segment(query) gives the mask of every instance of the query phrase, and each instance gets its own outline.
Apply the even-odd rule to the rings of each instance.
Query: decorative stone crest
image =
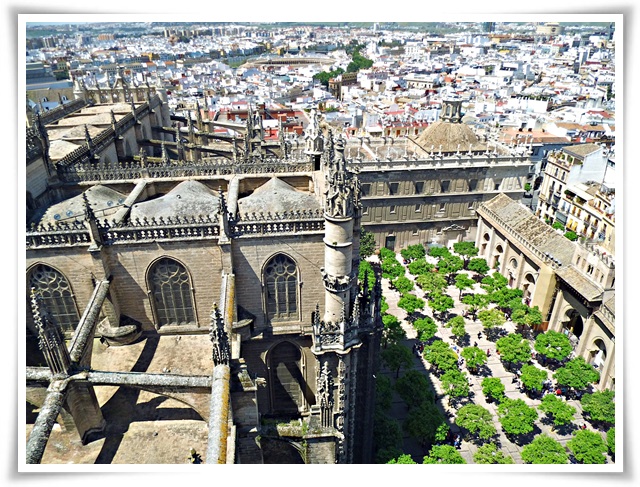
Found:
[[[44,306],[41,295],[37,294],[35,288],[31,288],[31,304],[32,312],[36,328],[38,332],[38,340],[39,346],[51,371],[55,375],[67,375],[71,361],[69,353],[64,340],[62,332],[52,316]]]
[[[318,399],[321,411],[321,423],[323,427],[333,427],[333,411],[334,403],[333,390],[334,384],[333,377],[328,366],[328,361],[324,361],[317,383]]]

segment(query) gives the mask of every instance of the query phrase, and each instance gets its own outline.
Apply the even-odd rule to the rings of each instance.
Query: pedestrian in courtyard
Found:
[[[487,349],[486,353],[487,357],[490,357],[491,356],[491,352],[490,349]]]
[[[478,339],[481,339],[482,337],[482,333],[479,331],[477,335]]]
[[[473,345],[475,347],[479,346],[478,345],[478,343],[476,340]]]

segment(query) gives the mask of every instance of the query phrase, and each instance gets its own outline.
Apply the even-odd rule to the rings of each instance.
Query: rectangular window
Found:
[[[468,183],[469,187],[469,191],[476,191],[478,180],[476,179],[470,179]]]
[[[502,182],[502,180],[501,179],[498,179],[494,180],[494,190],[498,191],[499,189],[500,191],[500,186]]]
[[[363,206],[362,211],[362,215],[368,215],[369,213],[369,207]]]
[[[371,184],[369,183],[364,183],[366,184],[362,184],[362,195],[365,196],[369,196],[371,192]]]
[[[398,194],[398,191],[399,183],[395,182],[391,182],[393,183],[389,183],[389,193],[390,195],[394,195]]]
[[[422,205],[420,204],[416,204],[415,207],[415,212],[421,212],[422,208]]]
[[[441,181],[441,192],[443,193],[448,192],[450,184],[450,181],[448,180],[445,180]]]
[[[389,212],[393,214],[396,212],[396,207],[393,205],[389,207]]]
[[[440,203],[439,206],[438,212],[440,213],[445,211],[446,207],[446,203]]]
[[[415,184],[415,194],[420,194],[423,192],[424,188],[424,182],[422,181],[416,181]]]
[[[413,236],[417,236],[419,235],[419,231],[418,229],[414,229],[412,233]]]

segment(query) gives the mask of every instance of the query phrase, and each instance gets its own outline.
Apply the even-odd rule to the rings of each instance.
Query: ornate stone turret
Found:
[[[462,117],[461,110],[462,100],[458,98],[447,98],[442,100],[442,109],[440,119],[445,122],[457,123],[461,123]]]
[[[53,318],[46,309],[42,302],[42,298],[36,293],[34,288],[31,288],[31,306],[35,324],[38,334],[39,347],[42,352],[49,367],[53,375],[62,377],[67,375],[70,368],[71,362],[70,355],[64,340],[63,334]]]

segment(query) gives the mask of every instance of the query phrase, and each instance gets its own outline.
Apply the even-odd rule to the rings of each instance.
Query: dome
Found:
[[[273,214],[295,211],[313,211],[322,209],[321,204],[314,195],[297,190],[287,183],[275,177],[274,177],[258,188],[250,195],[244,198],[238,200],[238,208],[240,214],[265,213],[269,212]]]
[[[424,132],[413,140],[425,150],[429,152],[448,152],[486,151],[486,144],[481,142],[472,130],[467,124],[438,121],[429,126]]]
[[[169,192],[161,197],[152,200],[134,204],[131,209],[130,217],[131,221],[137,218],[141,220],[145,217],[148,219],[161,217],[164,219],[177,217],[195,217],[216,215],[218,213],[219,201],[218,193],[211,190],[201,182],[189,180],[180,183]]]

